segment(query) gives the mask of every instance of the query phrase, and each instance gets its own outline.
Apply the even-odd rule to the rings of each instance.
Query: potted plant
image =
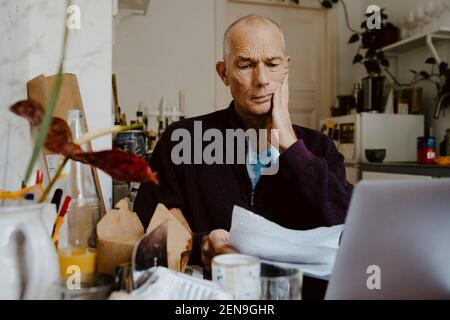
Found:
[[[380,28],[378,29],[369,27],[368,20],[372,13],[365,14],[366,18],[361,24],[361,30],[356,30],[350,26],[348,15],[347,6],[343,0],[320,0],[322,6],[328,9],[332,8],[334,4],[340,3],[343,6],[347,28],[353,33],[347,42],[350,44],[360,42],[353,60],[353,64],[362,64],[367,72],[367,76],[362,81],[363,92],[370,92],[369,96],[372,100],[364,102],[364,108],[359,111],[370,111],[383,112],[385,103],[385,80],[384,73],[386,72],[393,80],[396,84],[398,82],[389,70],[389,62],[381,48],[399,40],[399,29],[391,23],[386,21],[388,17],[385,13],[385,8],[380,10]]]
[[[385,13],[385,8],[380,9],[380,28],[370,28],[366,21],[373,13],[366,13],[366,18],[361,24],[361,30],[359,31],[351,27],[349,21],[347,7],[343,0],[320,0],[321,5],[325,8],[329,9],[333,7],[333,4],[339,3],[343,6],[347,28],[353,33],[348,42],[350,44],[360,41],[361,42],[353,59],[353,64],[361,63],[364,66],[369,76],[373,76],[382,75],[383,67],[389,68],[389,62],[386,58],[382,48],[399,40],[400,30],[391,23],[386,21],[388,17]]]
[[[442,61],[438,64],[434,57],[430,57],[426,59],[425,63],[431,65],[431,70],[428,72],[423,70],[419,72],[413,70],[409,70],[414,74],[414,79],[413,79],[416,83],[422,81],[429,81],[435,84],[437,92],[436,102],[435,107],[434,114],[434,118],[436,119],[440,118],[441,110],[450,106],[450,70],[449,65],[446,61]]]

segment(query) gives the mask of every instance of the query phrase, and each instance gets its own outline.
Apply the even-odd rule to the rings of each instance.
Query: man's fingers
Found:
[[[286,108],[288,107],[289,93],[288,79],[288,75],[287,75],[283,82],[282,86],[281,87],[281,100],[282,106]]]
[[[217,248],[216,253],[216,255],[222,254],[233,253],[237,253],[236,249],[235,251],[231,246],[228,245],[224,245],[226,246],[223,246],[219,248]]]
[[[228,245],[229,233],[225,230],[221,229],[217,229],[212,231],[211,233],[203,238],[201,246],[201,260],[204,266],[206,271],[209,271],[211,266],[211,261],[213,257],[219,254],[232,253],[237,253],[234,249]]]
[[[221,229],[217,229],[217,230],[212,231],[209,236],[209,237],[210,242],[214,248],[222,246],[228,244],[229,234],[226,230]]]
[[[276,113],[276,110],[281,102],[280,98],[281,96],[281,86],[282,85],[278,86],[273,95],[272,102],[272,119],[275,111]]]

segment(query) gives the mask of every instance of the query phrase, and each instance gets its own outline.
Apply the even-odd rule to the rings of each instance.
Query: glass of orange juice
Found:
[[[79,268],[81,273],[94,273],[96,270],[96,264],[97,250],[93,248],[81,247],[67,247],[65,248],[60,248],[58,251],[60,270],[60,276],[63,278],[72,274]]]

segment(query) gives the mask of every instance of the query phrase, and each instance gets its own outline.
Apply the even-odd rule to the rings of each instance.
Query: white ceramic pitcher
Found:
[[[57,253],[50,237],[51,225],[56,213],[54,205],[44,204],[17,205],[17,202],[7,201],[6,205],[3,200],[3,204],[0,208],[0,299],[46,299],[48,290],[57,280],[59,276],[59,267]]]

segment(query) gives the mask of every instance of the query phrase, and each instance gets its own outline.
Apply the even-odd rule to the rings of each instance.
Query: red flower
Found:
[[[45,144],[45,146],[50,152],[65,154],[77,152],[83,152],[80,146],[72,142],[72,135],[70,129],[67,124],[63,119],[57,117],[53,117],[47,137]]]
[[[35,126],[41,123],[45,112],[43,107],[37,102],[33,100],[29,99],[27,100],[22,100],[17,102],[10,107],[10,111],[28,120],[31,126]]]
[[[53,117],[45,142],[45,146],[49,151],[62,154],[70,159],[94,166],[104,171],[116,180],[140,182],[149,181],[159,184],[156,174],[151,169],[145,160],[135,155],[119,150],[111,150],[96,152],[84,152],[79,145],[73,143],[71,131],[66,122],[62,119],[57,117]],[[32,126],[39,125],[42,121],[44,113],[43,107],[35,101],[31,100],[24,100],[16,103],[9,108],[12,112],[28,120]]]
[[[150,180],[156,184],[159,184],[156,174],[150,168],[145,160],[133,154],[115,149],[116,150],[111,150],[96,152],[78,152],[67,154],[67,156],[73,160],[92,165],[102,170],[108,174],[113,178],[117,180],[126,181],[142,182]]]

